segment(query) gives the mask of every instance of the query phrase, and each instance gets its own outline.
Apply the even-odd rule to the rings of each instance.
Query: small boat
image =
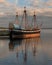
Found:
[[[10,34],[10,38],[28,38],[39,37],[40,35],[40,29],[37,27],[33,29],[26,29],[26,26],[28,23],[25,22],[27,22],[26,18],[27,20],[27,14],[26,7],[24,7],[24,13],[23,17],[24,15],[23,19],[25,23],[25,25],[24,23],[25,27],[25,28],[23,28],[17,24],[14,24],[10,23],[9,26]],[[36,21],[36,17],[35,12],[33,16],[34,22]],[[16,19],[18,16],[19,15],[16,15]],[[21,20],[21,22],[22,22],[22,21]],[[30,25],[31,24],[29,24],[29,25]]]

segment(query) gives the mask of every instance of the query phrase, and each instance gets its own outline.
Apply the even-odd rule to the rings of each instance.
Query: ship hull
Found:
[[[30,30],[32,31],[28,30],[14,30],[10,31],[10,38],[31,38],[36,37],[40,37],[40,29],[36,29],[38,30]]]

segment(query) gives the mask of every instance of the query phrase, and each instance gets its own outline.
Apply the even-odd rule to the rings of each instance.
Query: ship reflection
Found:
[[[27,62],[28,58],[28,54],[31,50],[32,54],[32,56],[36,56],[36,45],[37,47],[39,40],[40,42],[40,38],[34,38],[30,39],[26,39],[14,40],[10,40],[9,45],[9,49],[10,51],[14,51],[15,47],[17,47],[16,50],[17,50],[16,55],[16,56],[18,59],[20,55],[19,55],[21,51],[21,54],[23,58],[21,58],[25,61],[23,62]]]
[[[20,46],[22,41],[22,39],[16,40],[17,39],[13,40],[10,40],[9,44],[9,48],[10,52],[12,50],[14,50],[15,46]]]

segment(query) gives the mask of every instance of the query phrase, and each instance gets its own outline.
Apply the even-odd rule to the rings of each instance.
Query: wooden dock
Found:
[[[0,39],[3,38],[9,38],[9,29],[7,28],[0,28]]]

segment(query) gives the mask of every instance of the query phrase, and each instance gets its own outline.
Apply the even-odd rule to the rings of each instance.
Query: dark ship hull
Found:
[[[39,37],[40,35],[40,29],[35,29],[37,30],[11,30],[10,33],[10,38],[28,38]]]

